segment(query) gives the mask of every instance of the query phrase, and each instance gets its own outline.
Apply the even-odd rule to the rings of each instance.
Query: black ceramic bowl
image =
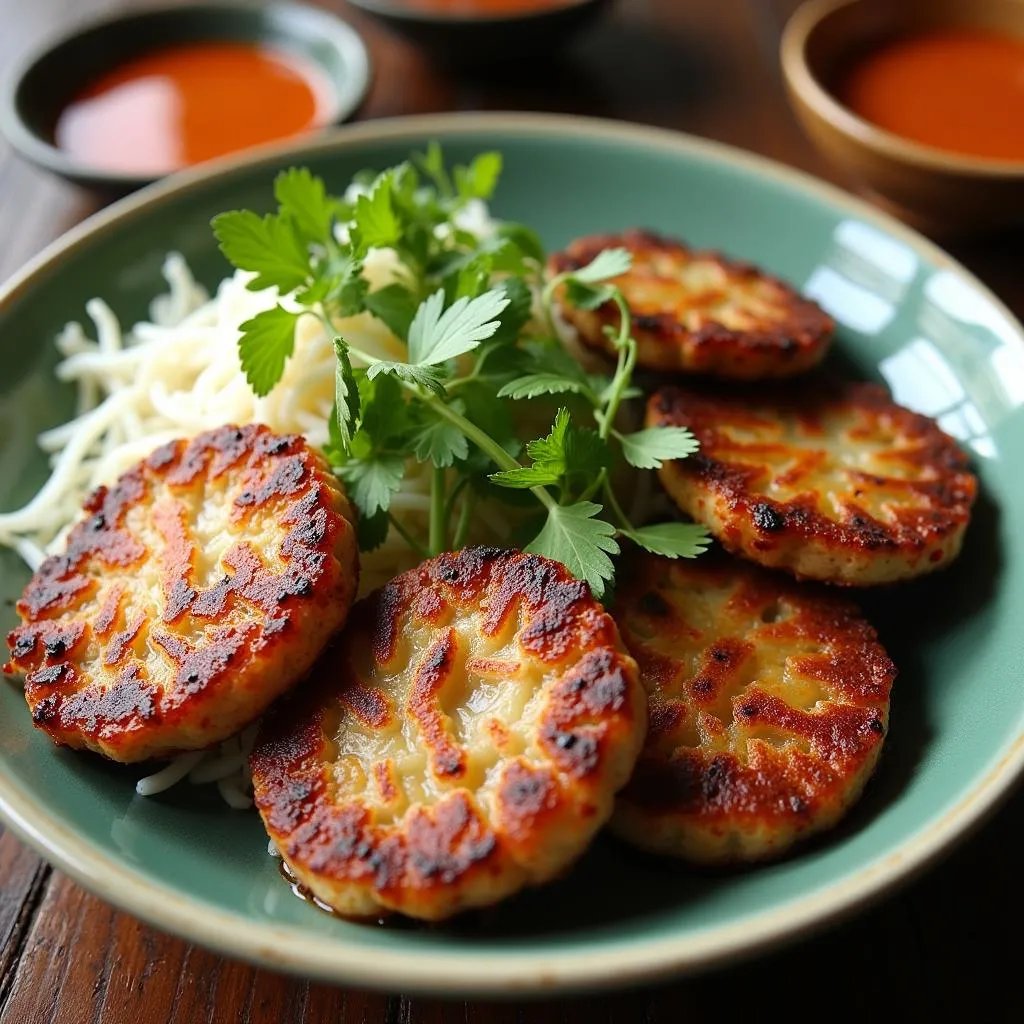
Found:
[[[551,6],[515,13],[489,13],[483,3],[478,12],[444,10],[442,5],[433,10],[424,3],[405,0],[348,0],[351,4],[373,16],[398,34],[421,46],[434,57],[446,63],[481,69],[493,64],[507,65],[524,56],[534,57],[556,49],[610,5],[611,0],[552,0]]]
[[[33,162],[72,181],[117,195],[151,182],[156,175],[122,173],[80,162],[54,144],[54,133],[59,114],[91,81],[125,61],[170,45],[216,41],[262,42],[304,56],[324,70],[332,86],[333,102],[324,126],[344,120],[359,106],[369,84],[370,66],[366,49],[357,33],[348,24],[326,11],[292,2],[227,2],[143,9],[85,23],[16,64],[0,86],[0,128],[16,149]]]

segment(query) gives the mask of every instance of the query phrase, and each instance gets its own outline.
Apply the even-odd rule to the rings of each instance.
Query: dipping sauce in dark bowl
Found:
[[[237,42],[205,42],[160,49],[123,63],[95,80],[62,111],[55,127],[56,145],[78,160],[100,168],[132,173],[160,175],[257,144],[289,137],[329,122],[334,93],[326,74],[314,62],[296,54],[261,45]]]

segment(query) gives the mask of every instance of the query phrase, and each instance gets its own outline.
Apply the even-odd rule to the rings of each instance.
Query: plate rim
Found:
[[[1024,769],[1024,727],[965,793],[907,840],[822,891],[794,899],[745,920],[687,935],[662,937],[648,941],[611,940],[599,949],[479,953],[460,959],[449,951],[397,950],[364,945],[356,938],[296,935],[295,927],[259,923],[181,893],[111,859],[48,811],[35,806],[28,789],[0,775],[0,820],[50,863],[107,902],[163,930],[225,954],[277,970],[367,988],[441,994],[490,995],[545,994],[620,986],[690,973],[796,939],[858,910],[910,879],[975,831],[1010,793]],[[740,167],[812,195],[897,237],[934,265],[953,270],[989,300],[1024,345],[1024,327],[1000,299],[972,273],[933,242],[855,197],[806,173],[736,147],[668,129],[573,115],[490,112],[413,115],[346,125],[303,142],[270,143],[242,156],[230,156],[149,186],[90,217],[51,243],[0,287],[1,312],[55,264],[143,210],[159,206],[211,180],[363,143],[399,140],[429,134],[455,136],[498,131],[513,135],[584,138],[673,152]]]

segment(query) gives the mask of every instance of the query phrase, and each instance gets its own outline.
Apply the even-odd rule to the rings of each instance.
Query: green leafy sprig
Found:
[[[447,169],[438,145],[380,174],[361,174],[345,199],[330,195],[324,182],[303,168],[286,171],[275,180],[276,212],[262,216],[246,210],[220,214],[212,224],[221,249],[232,265],[251,274],[250,289],[276,288],[283,300],[241,325],[239,360],[254,393],[265,396],[278,384],[295,350],[295,329],[300,317],[315,316],[335,339],[336,384],[327,455],[360,513],[359,542],[364,551],[381,545],[392,528],[423,557],[464,545],[471,530],[477,501],[502,500],[533,523],[524,548],[562,562],[600,597],[614,573],[613,561],[623,537],[663,556],[694,557],[708,544],[704,528],[687,522],[634,526],[616,496],[612,480],[623,463],[645,471],[693,453],[697,442],[687,430],[659,427],[624,433],[618,427],[622,403],[640,393],[631,385],[637,356],[628,307],[613,280],[630,269],[630,255],[623,249],[606,250],[587,266],[543,281],[544,250],[536,234],[524,225],[504,223],[483,238],[467,230],[462,215],[471,201],[490,199],[500,177],[501,155],[485,152],[466,165]],[[558,341],[555,305],[558,296],[587,310],[612,302],[619,311],[619,326],[609,332],[617,356],[613,374],[588,374]],[[381,320],[406,346],[405,359],[381,359],[351,344],[336,327],[347,318],[366,312]],[[430,513],[425,537],[393,514],[392,500],[415,463],[430,464]],[[391,248],[400,262],[396,281],[370,292],[363,270],[370,248]],[[522,423],[549,408],[554,395],[560,401],[549,432],[522,445]]]

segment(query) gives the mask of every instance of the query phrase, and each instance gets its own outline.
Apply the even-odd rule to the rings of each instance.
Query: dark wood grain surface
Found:
[[[988,823],[936,867],[843,923],[766,955],[653,989],[548,1002],[482,1003],[368,994],[285,977],[228,960],[147,927],[87,894],[8,835],[0,833],[0,1024],[172,1022],[177,1024],[345,1022],[504,1024],[508,1022],[619,1022],[733,1021],[781,1012],[790,1018],[888,1020],[907,1013],[944,1021],[963,1011],[975,1022],[1017,1018],[1021,921],[1024,911],[1019,842],[1024,831],[1024,794],[1017,792]],[[620,0],[609,16],[559,58],[524,66],[488,80],[448,74],[338,1],[324,5],[344,11],[364,34],[375,62],[375,80],[359,119],[453,109],[555,110],[626,119],[680,129],[744,147],[845,185],[840,173],[823,162],[803,138],[786,104],[776,59],[779,32],[794,0]],[[95,199],[24,164],[0,139],[0,278],[5,278],[54,238],[95,209]],[[79,18],[115,7],[111,0],[0,0],[0,74],[31,44]],[[1017,235],[948,246],[1019,315],[1024,315],[1023,237]]]

